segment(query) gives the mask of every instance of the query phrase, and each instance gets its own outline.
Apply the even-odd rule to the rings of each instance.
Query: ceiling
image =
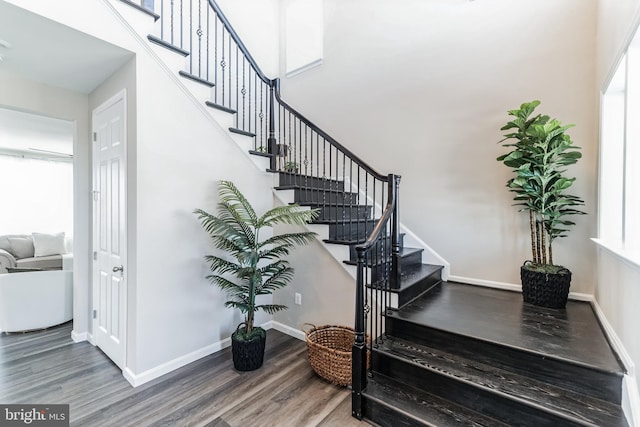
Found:
[[[19,75],[24,78],[82,93],[90,93],[132,57],[133,53],[99,39],[0,0],[0,56],[4,59],[0,60],[0,69]],[[9,42],[9,47],[3,46],[3,41]]]
[[[73,122],[8,109],[0,108],[0,153],[25,152],[34,156],[47,157],[47,152],[65,154],[69,155],[73,154],[73,146],[74,126]],[[32,151],[34,150],[45,150],[43,151]]]

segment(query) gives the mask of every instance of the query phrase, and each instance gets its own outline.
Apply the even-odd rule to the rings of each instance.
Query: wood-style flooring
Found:
[[[350,390],[328,384],[311,371],[307,357],[305,343],[273,330],[268,331],[267,346],[264,366],[255,372],[241,373],[233,369],[229,348],[201,359],[134,389],[124,378],[120,370],[97,348],[86,342],[75,343],[70,339],[71,322],[48,330],[17,334],[0,334],[0,403],[70,404],[71,426],[111,427],[140,426],[206,426],[210,427],[313,426],[333,427],[370,426],[351,417]]]

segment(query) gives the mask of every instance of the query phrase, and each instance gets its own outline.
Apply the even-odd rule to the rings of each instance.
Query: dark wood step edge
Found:
[[[236,110],[217,104],[211,101],[206,101],[205,103],[208,107],[232,114],[236,114],[237,112]]]
[[[156,22],[160,17],[161,16],[157,14],[151,10],[148,9],[143,7],[139,4],[129,0],[120,0],[121,2],[126,4],[134,8],[139,11],[144,13],[154,18]]]
[[[271,158],[274,156],[271,154],[266,152],[254,150],[249,150],[249,153],[253,155],[269,158]]]
[[[192,74],[185,71],[179,71],[179,75],[183,77],[191,80],[209,87],[214,87],[215,85],[213,82],[209,81],[198,76]]]
[[[190,54],[188,51],[181,48],[165,41],[153,35],[148,35],[147,37],[149,41],[156,44],[168,49],[185,57],[189,55]]]
[[[589,370],[608,375],[619,376],[624,376],[625,372],[612,371],[586,363],[554,355],[538,352],[534,350],[524,348],[488,339],[470,335],[433,326],[423,324],[414,320],[392,315],[395,320],[410,323],[419,327],[431,329],[442,333],[456,335],[467,339],[476,341],[482,344],[487,344],[504,348],[508,350],[523,353],[538,358],[543,358]],[[443,280],[443,284],[447,283]]]
[[[256,135],[256,134],[251,132],[236,128],[230,126],[229,131],[233,133],[242,135],[250,137],[255,137]]]
[[[491,395],[495,395],[503,399],[518,403],[519,404],[556,417],[582,425],[592,425],[591,423],[585,424],[583,419],[574,416],[572,413],[544,406],[530,400],[518,397],[511,394],[482,385],[457,376],[446,371],[442,371],[429,366],[425,366],[403,357],[387,352],[379,350],[380,352],[385,354],[385,357],[389,357],[401,362],[409,364],[419,369],[427,370],[436,375],[443,376],[451,381],[459,382],[475,390],[480,390],[486,394]]]
[[[385,385],[389,388],[394,388],[402,387],[407,394],[411,394],[416,398],[416,402],[421,401],[432,401],[436,399],[440,402],[447,403],[452,411],[451,415],[459,412],[463,412],[465,416],[471,415],[480,420],[491,422],[491,426],[505,426],[507,425],[498,420],[475,410],[426,391],[398,381],[386,375],[377,373],[370,381],[374,383],[379,388],[384,389]],[[363,396],[367,399],[388,408],[394,412],[410,417],[411,419],[419,421],[422,425],[426,425],[436,427],[441,427],[420,416],[410,413],[405,409],[397,406],[393,403],[385,401],[373,395],[373,393],[365,387],[363,391]],[[427,407],[423,409],[429,410]],[[376,420],[369,420],[374,422]],[[405,403],[410,404],[410,402]]]

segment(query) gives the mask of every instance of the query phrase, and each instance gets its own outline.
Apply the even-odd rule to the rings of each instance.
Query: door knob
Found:
[[[115,273],[116,272],[120,272],[122,273],[124,269],[122,265],[114,267],[113,266],[113,270],[111,270]]]

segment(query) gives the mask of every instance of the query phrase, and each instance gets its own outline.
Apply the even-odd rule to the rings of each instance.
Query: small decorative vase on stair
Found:
[[[544,307],[560,309],[565,307],[567,302],[571,279],[571,271],[563,267],[559,266],[559,272],[549,272],[537,271],[529,267],[533,264],[531,264],[528,260],[521,268],[521,276],[523,300],[525,302]]]
[[[231,335],[232,343],[232,357],[235,369],[239,371],[251,371],[260,368],[263,364],[266,340],[266,333],[263,332],[261,335],[257,335],[249,340],[238,339],[237,331]]]

